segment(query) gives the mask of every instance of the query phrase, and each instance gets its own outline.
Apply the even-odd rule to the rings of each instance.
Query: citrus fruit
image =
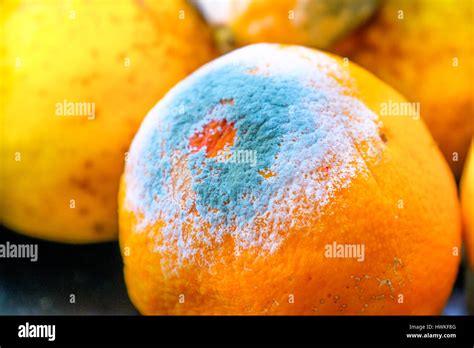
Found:
[[[474,203],[473,199],[474,195],[474,142],[471,142],[470,148],[463,172],[460,187],[463,218],[464,224],[463,228],[467,265],[465,274],[466,296],[469,313],[474,315],[474,219]]]
[[[464,220],[464,232],[467,255],[470,267],[474,270],[474,205],[473,196],[474,198],[474,161],[473,157],[474,147],[474,143],[471,143],[470,149],[463,172],[461,183],[461,191],[462,211]]]
[[[474,73],[474,48],[472,20],[474,13],[474,3],[469,0],[454,1],[448,0],[386,0],[372,22],[341,42],[332,50],[340,55],[348,58],[368,69],[400,92],[411,101],[419,103],[422,116],[424,120],[456,176],[460,176],[474,129],[473,116],[474,105],[472,77]]]
[[[403,97],[366,71],[337,57],[304,47],[267,44],[257,44],[237,50],[209,63],[175,86],[147,115],[132,143],[119,194],[119,238],[125,266],[124,272],[129,294],[136,307],[144,314],[308,314],[439,314],[451,291],[460,258],[460,216],[455,183],[449,168],[421,120],[408,115],[382,116],[380,110],[383,103],[406,103]]]
[[[379,0],[320,0],[316,1],[310,0],[226,0],[219,2],[208,2],[202,1],[198,2],[201,6],[210,23],[216,27],[217,41],[225,43],[229,41],[238,46],[261,42],[269,42],[306,45],[322,48],[327,47],[334,42],[362,24],[369,18],[378,6]]]
[[[172,86],[199,66],[214,57],[210,34],[195,10],[184,1],[44,1],[20,1],[2,1],[0,15],[2,31],[1,52],[1,64],[2,133],[0,204],[1,220],[7,226],[22,233],[55,241],[78,243],[95,242],[117,238],[117,193],[125,155],[131,140],[147,110]]]

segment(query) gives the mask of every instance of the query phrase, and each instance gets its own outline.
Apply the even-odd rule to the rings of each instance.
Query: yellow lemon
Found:
[[[2,130],[0,208],[2,222],[10,228],[29,235],[56,241],[79,243],[94,242],[115,239],[117,234],[117,207],[116,200],[119,180],[130,141],[146,113],[172,86],[199,66],[214,56],[210,34],[196,11],[184,1],[29,1],[20,1],[2,1],[0,15],[3,38],[1,42],[1,68]]]

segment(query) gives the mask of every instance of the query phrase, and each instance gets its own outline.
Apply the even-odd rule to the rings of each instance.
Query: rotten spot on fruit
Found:
[[[79,214],[83,216],[88,215],[89,211],[87,208],[83,207],[81,207],[78,212],[79,212]]]
[[[259,174],[266,179],[276,176],[276,174],[272,171],[268,169],[263,169],[265,170],[261,170],[260,169]]]
[[[94,164],[92,160],[87,160],[85,161],[84,162],[84,168],[88,169],[92,168]]]
[[[202,130],[197,132],[190,138],[189,145],[191,152],[195,153],[205,147],[206,151],[206,157],[211,158],[217,156],[219,152],[223,150],[227,147],[230,147],[234,145],[236,131],[232,123],[227,122],[227,119],[221,120],[212,120],[204,126]]]
[[[402,263],[401,259],[397,258],[399,257],[394,257],[393,264],[394,272],[397,273],[399,267],[402,267]]]
[[[379,287],[386,286],[389,288],[391,293],[395,292],[391,281],[389,280],[391,279],[382,279],[376,278],[379,283]]]
[[[101,223],[98,222],[94,224],[93,227],[94,232],[96,232],[98,234],[102,234],[105,230],[105,226]]]
[[[221,99],[219,103],[222,105],[234,105],[234,99],[230,98],[232,99]]]
[[[343,311],[347,308],[347,304],[343,304],[339,306],[338,311]]]

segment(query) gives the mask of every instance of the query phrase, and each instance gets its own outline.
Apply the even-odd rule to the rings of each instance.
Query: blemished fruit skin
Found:
[[[231,41],[238,47],[250,44],[263,42],[304,45],[320,48],[325,48],[364,23],[372,14],[379,5],[379,0],[320,0],[316,1],[298,0],[223,0],[218,8],[214,3],[196,0],[198,4],[204,8],[204,13],[208,15],[209,21],[222,29],[226,29],[224,38],[230,37]]]
[[[467,257],[470,268],[474,271],[474,161],[473,157],[474,148],[474,144],[472,141],[461,180],[461,187],[460,185],[461,195],[462,210],[464,225],[464,237]]]
[[[118,234],[117,195],[120,177],[130,142],[146,112],[176,83],[201,65],[215,57],[210,33],[196,10],[184,1],[50,1],[2,1],[0,19],[2,29],[1,58],[2,137],[0,202],[1,222],[10,228],[28,235],[54,241],[73,243],[99,242],[116,239]]]
[[[119,194],[119,239],[124,262],[125,279],[131,300],[141,313],[149,315],[312,315],[439,314],[450,294],[460,261],[461,219],[455,183],[449,168],[422,121],[406,115],[380,116],[381,103],[402,103],[406,100],[391,88],[355,64],[346,65],[341,58],[303,47],[266,44],[246,46],[211,62],[175,86],[147,115],[132,143]],[[178,113],[176,108],[184,103],[186,107]]]
[[[410,101],[419,103],[422,116],[434,138],[456,176],[460,177],[474,129],[474,90],[472,79],[474,72],[474,47],[472,23],[474,12],[474,3],[470,0],[385,0],[372,21],[334,46],[331,51],[349,59],[366,68],[400,92]]]
[[[464,243],[467,265],[465,273],[465,279],[466,299],[469,313],[474,315],[474,197],[474,143],[472,141],[463,172],[460,185],[461,201],[463,220]]]

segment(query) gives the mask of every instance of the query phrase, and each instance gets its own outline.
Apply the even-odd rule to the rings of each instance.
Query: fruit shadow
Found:
[[[0,258],[0,315],[71,315],[75,314],[88,315],[132,315],[137,313],[128,297],[123,276],[123,265],[118,244],[114,242],[88,245],[70,245],[45,241],[20,235],[0,226],[0,244],[38,244],[38,258],[36,262],[32,262],[30,258]]]

